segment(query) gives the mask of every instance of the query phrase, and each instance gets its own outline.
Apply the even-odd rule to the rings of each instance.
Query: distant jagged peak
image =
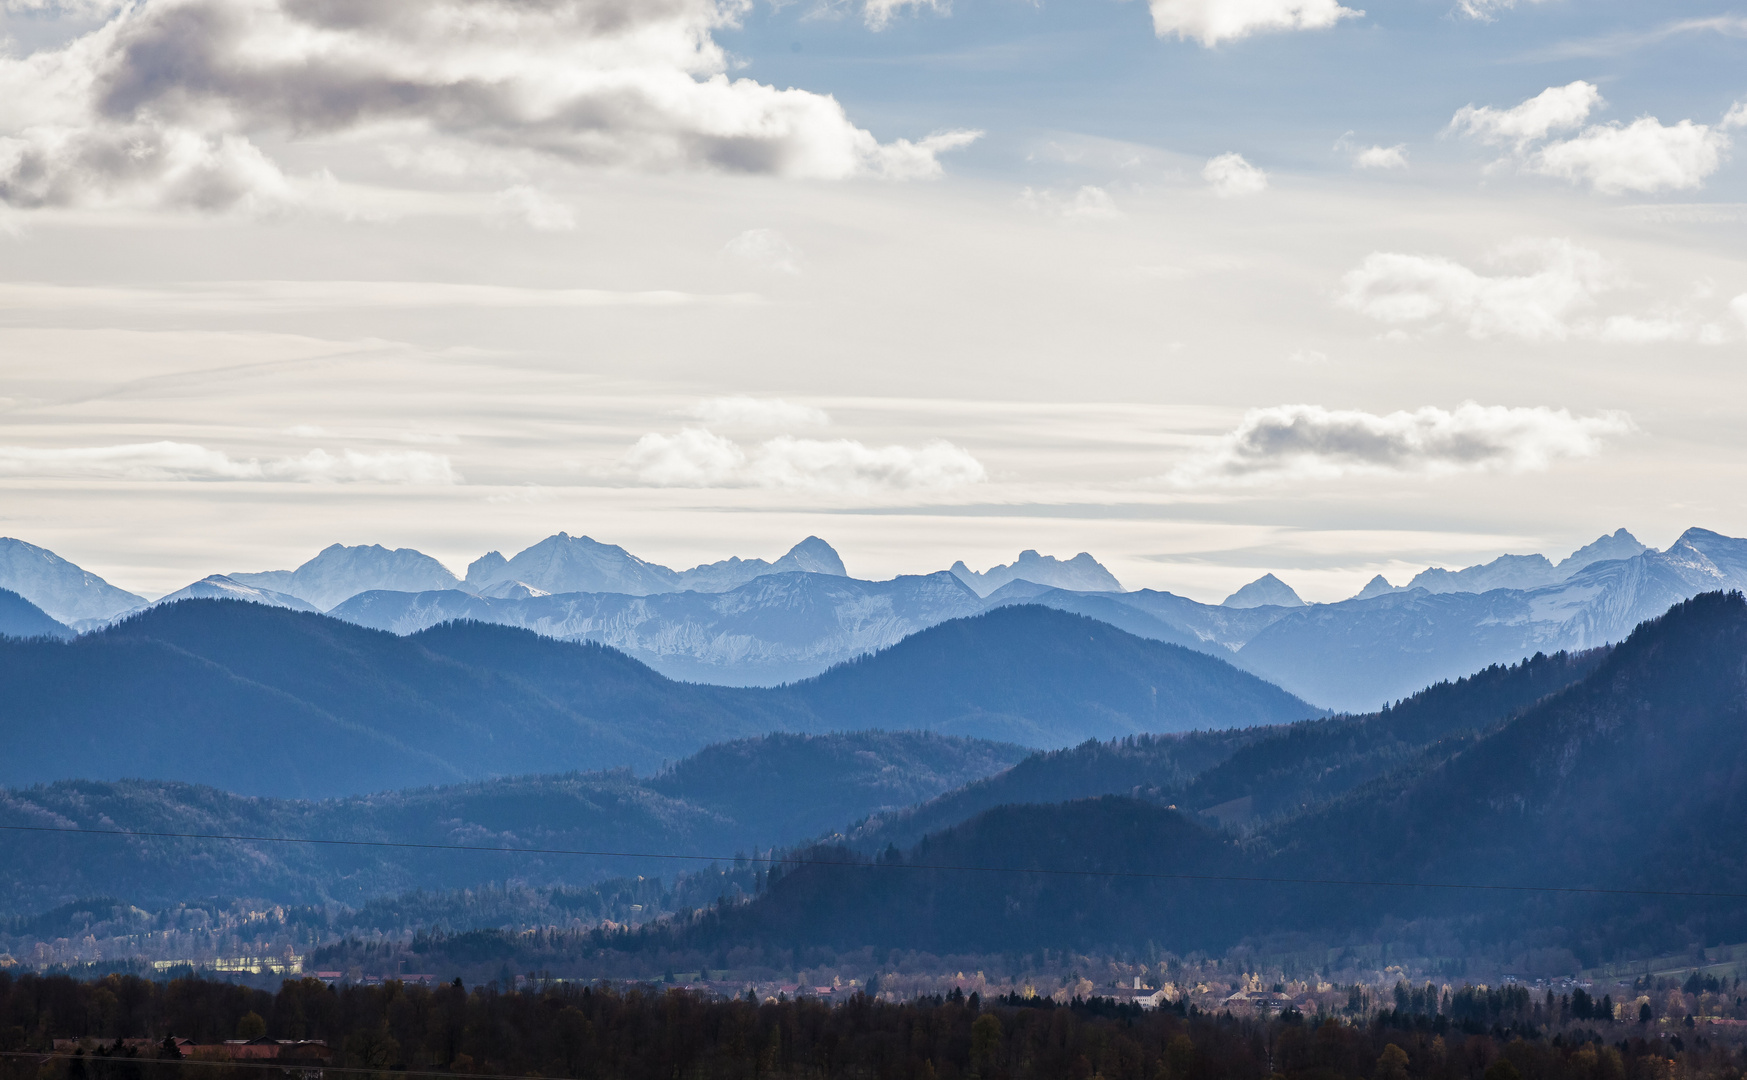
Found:
[[[495,580],[508,561],[499,551],[494,550],[486,553],[467,566],[465,581],[468,585],[478,587],[488,580]]]
[[[1371,579],[1360,592],[1351,599],[1358,600],[1364,600],[1395,591],[1395,588],[1383,575],[1379,574]]]
[[[461,583],[439,560],[411,548],[389,549],[380,544],[352,545],[333,543],[294,570],[228,574],[227,578],[247,586],[279,592],[303,599],[323,612],[362,592],[379,590],[417,592],[453,589]]]
[[[317,606],[300,597],[287,593],[253,586],[227,575],[213,574],[158,599],[151,606],[156,607],[191,599],[231,599],[307,612],[318,612]]]
[[[1415,576],[1405,588],[1423,588],[1432,593],[1482,593],[1498,589],[1527,590],[1558,584],[1596,563],[1636,557],[1651,550],[1623,528],[1604,535],[1555,564],[1544,555],[1502,555],[1486,563],[1469,566],[1459,570],[1429,568]]]
[[[1611,534],[1605,535],[1579,549],[1558,563],[1556,568],[1564,573],[1567,577],[1595,563],[1636,557],[1650,550],[1623,527]]]
[[[798,568],[807,572],[831,574],[837,576],[848,576],[846,568],[838,552],[827,542],[819,537],[810,535],[795,545],[777,562],[779,566],[792,560]]]
[[[982,573],[970,570],[963,560],[956,561],[949,571],[982,597],[986,597],[1015,580],[1071,591],[1090,592],[1121,592],[1126,591],[1110,571],[1086,551],[1066,560],[1042,554],[1033,549],[1025,549],[1012,564],[994,566]]]
[[[1285,607],[1302,607],[1307,605],[1296,592],[1272,573],[1268,573],[1244,586],[1222,601],[1221,607],[1245,609],[1268,606]]]
[[[0,537],[0,587],[16,593],[57,621],[66,624],[105,621],[146,605],[145,598],[115,587],[100,577],[46,549],[18,539]]]

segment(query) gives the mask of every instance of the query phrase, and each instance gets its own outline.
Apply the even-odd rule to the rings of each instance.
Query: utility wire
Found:
[[[894,870],[929,870],[1002,874],[1204,882],[1318,885],[1361,887],[1700,898],[1747,900],[1747,893],[1558,886],[1390,881],[1385,880],[1163,873],[1136,871],[987,866],[906,862],[865,862],[856,860],[766,856],[728,856],[629,851],[518,847],[195,833],[0,825],[4,831],[143,838],[164,838],[351,847],[678,860],[719,863],[749,862],[782,865],[836,866]]]

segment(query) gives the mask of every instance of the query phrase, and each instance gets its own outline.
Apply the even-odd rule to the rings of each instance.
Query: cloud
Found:
[[[1408,168],[1408,158],[1405,144],[1399,144],[1389,147],[1373,146],[1360,151],[1354,157],[1354,167],[1365,169],[1403,170]]]
[[[800,252],[777,231],[765,227],[744,231],[723,246],[726,253],[749,264],[762,268],[797,275],[801,272]]]
[[[1496,18],[1497,12],[1514,8],[1518,0],[1458,0],[1457,7],[1464,14],[1482,21],[1491,21]],[[1532,3],[1544,2],[1542,0],[1526,0]]]
[[[1174,34],[1181,40],[1194,39],[1207,48],[1226,40],[1237,40],[1258,32],[1325,29],[1344,19],[1363,16],[1363,11],[1343,7],[1334,0],[1150,0],[1150,8],[1156,35],[1162,38]]]
[[[463,481],[446,456],[419,451],[360,452],[347,449],[336,455],[319,448],[297,457],[235,459],[223,452],[193,444],[161,441],[101,447],[43,449],[23,447],[0,447],[0,473],[16,475],[168,481],[246,481],[359,482],[424,485],[452,485]]]
[[[1032,210],[1055,215],[1070,220],[1112,220],[1122,216],[1113,199],[1103,188],[1086,184],[1070,195],[1064,195],[1048,190],[1037,191],[1029,187],[1024,188],[1019,199],[1020,205]]]
[[[1698,189],[1719,167],[1731,141],[1727,135],[1686,119],[1667,127],[1654,118],[1645,117],[1625,126],[1611,125],[1592,127],[1573,139],[1549,144],[1530,157],[1527,170],[1577,183],[1587,182],[1597,191],[1608,194]]]
[[[1217,156],[1209,160],[1204,167],[1202,175],[1216,196],[1223,198],[1243,197],[1262,193],[1268,186],[1267,176],[1264,171],[1252,165],[1238,153],[1233,152]]]
[[[573,209],[529,185],[515,185],[499,193],[497,199],[503,216],[539,231],[571,231],[577,226]]]
[[[1552,132],[1579,128],[1603,101],[1595,85],[1581,81],[1550,89],[1509,110],[1469,105],[1456,112],[1449,129],[1492,145],[1510,145],[1523,171],[1588,185],[1605,194],[1697,189],[1719,167],[1732,142],[1722,129],[1730,124],[1728,116],[1717,129],[1685,120],[1666,126],[1654,117],[1642,117],[1629,124],[1592,125],[1569,139],[1547,142],[1531,150],[1535,143],[1548,139]]]
[[[748,487],[815,491],[842,494],[942,490],[984,481],[987,474],[980,462],[968,452],[945,441],[933,441],[919,448],[899,446],[871,447],[853,439],[819,440],[778,436],[749,449],[703,428],[686,428],[675,434],[647,433],[621,458],[620,467],[639,482],[660,487]]]
[[[1747,294],[1743,294],[1734,298],[1730,303],[1730,308],[1733,314],[1747,327]]]
[[[1523,272],[1484,275],[1447,258],[1375,251],[1342,278],[1338,303],[1373,319],[1395,325],[1451,322],[1460,326],[1472,337],[1481,339],[1502,336],[1534,340],[1564,340],[1572,334],[1572,316],[1595,305],[1595,295],[1616,285],[1620,273],[1598,253],[1563,240],[1521,241],[1498,252],[1497,261],[1523,267]]]
[[[1431,407],[1380,415],[1354,410],[1331,410],[1315,405],[1286,405],[1249,411],[1236,429],[1203,454],[1174,471],[1171,478],[1182,485],[1194,485],[1371,474],[1447,474],[1478,471],[1539,472],[1559,460],[1594,455],[1607,437],[1632,431],[1630,417],[1617,411],[1579,418],[1562,409],[1483,406],[1469,401],[1452,411]]]
[[[1731,129],[1743,127],[1747,127],[1747,100],[1735,103],[1725,115],[1719,126],[1725,129]]]
[[[139,0],[102,26],[61,47],[0,61],[0,200],[17,207],[106,205],[256,210],[308,204],[327,180],[322,174],[291,180],[253,141],[264,135],[312,144],[369,138],[399,145],[435,140],[459,143],[471,156],[530,155],[550,162],[640,170],[695,169],[825,179],[866,176],[913,180],[939,174],[938,154],[967,145],[976,133],[952,132],[884,143],[852,123],[834,97],[728,77],[729,59],[712,34],[737,23],[750,0],[435,0],[411,5],[369,0]]]
[[[1579,80],[1562,87],[1551,88],[1511,109],[1502,110],[1488,107],[1465,106],[1456,112],[1449,126],[1451,132],[1468,135],[1490,145],[1513,145],[1520,149],[1535,141],[1546,138],[1550,133],[1579,127],[1602,101],[1598,88],[1590,83]]]
[[[694,406],[689,415],[708,425],[776,429],[805,426],[827,426],[830,422],[830,416],[820,408],[778,399],[743,396],[729,396],[707,399]]]
[[[950,11],[950,3],[946,0],[866,0],[863,13],[866,25],[875,30],[881,30],[888,26],[897,13],[903,8],[930,9],[938,13],[946,13]]]
[[[35,283],[0,283],[0,311],[33,313],[75,310],[119,310],[143,313],[186,312],[287,311],[441,307],[486,309],[690,306],[698,304],[738,306],[762,302],[755,294],[695,294],[663,290],[636,292],[584,289],[547,289],[416,281],[265,281],[192,282],[168,288],[148,289],[51,285]]]
[[[1337,303],[1379,321],[1398,326],[1418,324],[1434,330],[1455,325],[1475,339],[1510,337],[1531,341],[1587,340],[1623,344],[1685,342],[1709,345],[1722,343],[1731,336],[1722,326],[1691,311],[1666,308],[1647,315],[1617,314],[1602,318],[1588,317],[1599,296],[1627,284],[1622,271],[1596,252],[1562,240],[1524,240],[1502,247],[1491,259],[1506,271],[1487,275],[1444,257],[1374,252],[1343,277]]]

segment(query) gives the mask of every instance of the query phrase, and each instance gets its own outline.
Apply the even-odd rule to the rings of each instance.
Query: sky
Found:
[[[0,529],[150,596],[215,572],[292,568],[332,542],[417,547],[459,571],[486,549],[512,553],[562,529],[680,568],[733,555],[773,558],[810,533],[829,539],[861,578],[1091,551],[1125,583],[1212,600],[1271,570],[1312,600],[1340,600],[1370,580],[1539,550],[1556,558],[1620,526],[1660,548],[1691,525],[1747,536],[1747,40],[1747,10],[1720,3],[1583,0],[466,0],[3,0],[0,118]]]

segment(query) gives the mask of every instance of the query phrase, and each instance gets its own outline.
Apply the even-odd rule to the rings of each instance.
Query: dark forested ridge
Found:
[[[737,851],[796,843],[860,817],[905,806],[1005,768],[1027,753],[1020,747],[920,732],[866,732],[836,735],[774,735],[713,746],[644,781],[622,771],[521,777],[312,802],[235,795],[208,787],[168,781],[70,781],[0,792],[0,824],[529,848],[641,851],[732,857]],[[505,854],[180,839],[0,832],[6,874],[0,877],[0,916],[41,911],[78,897],[115,896],[152,909],[214,896],[248,898],[280,904],[365,903],[373,898],[412,889],[461,889],[504,880],[536,885],[588,884],[615,873],[653,875],[695,869],[694,863],[538,854]]]
[[[879,850],[891,844],[902,846],[1003,804],[1050,803],[1115,794],[1140,796],[1197,811],[1220,807],[1225,823],[1270,820],[1325,801],[1418,758],[1440,740],[1491,727],[1592,672],[1609,650],[1598,649],[1575,655],[1536,656],[1511,666],[1495,665],[1466,678],[1432,686],[1384,710],[1362,716],[1339,716],[1278,726],[1131,737],[1035,754],[1009,769],[917,806],[859,823],[846,837],[860,850]]]
[[[1303,702],[1222,662],[1172,646],[1143,640],[1069,613],[1018,607],[934,628],[892,648],[793,687],[742,689],[675,683],[609,647],[544,639],[526,630],[480,624],[447,624],[404,638],[318,615],[231,601],[189,601],[153,609],[71,642],[1,640],[0,784],[137,776],[212,784],[242,793],[318,797],[525,773],[629,766],[645,772],[713,743],[775,731],[818,732],[874,727],[894,730],[928,729],[1049,747],[1127,732],[1286,722],[1317,712]]]
[[[1488,673],[1363,722],[1329,721],[1327,730],[1350,739],[1386,727],[1396,712],[1418,739],[1440,735],[1452,702],[1468,697],[1507,705],[1539,690],[1555,691],[1487,732],[1454,733],[1426,744],[1386,774],[1275,822],[1239,841],[1155,800],[1118,796],[1047,806],[999,807],[861,867],[829,864],[854,857],[847,848],[781,876],[755,903],[713,916],[691,932],[700,940],[759,939],[806,945],[938,948],[955,940],[966,948],[1131,947],[1147,942],[1180,951],[1221,948],[1266,934],[1365,934],[1386,921],[1451,920],[1470,939],[1533,936],[1590,960],[1619,951],[1747,937],[1747,913],[1733,900],[1297,884],[1299,879],[1747,893],[1747,864],[1734,823],[1747,812],[1747,603],[1739,594],[1707,594],[1679,605],[1606,654],[1546,659]],[[1265,740],[1239,750],[1260,760],[1249,779],[1270,782]],[[1006,872],[1051,868],[1116,876],[1073,876]],[[941,865],[989,867],[1002,873],[931,869]],[[1225,763],[1227,785],[1238,781],[1236,754]]]
[[[40,637],[65,638],[72,636],[72,630],[49,616],[33,603],[16,593],[5,589],[0,589],[0,637],[23,638],[36,638]]]

